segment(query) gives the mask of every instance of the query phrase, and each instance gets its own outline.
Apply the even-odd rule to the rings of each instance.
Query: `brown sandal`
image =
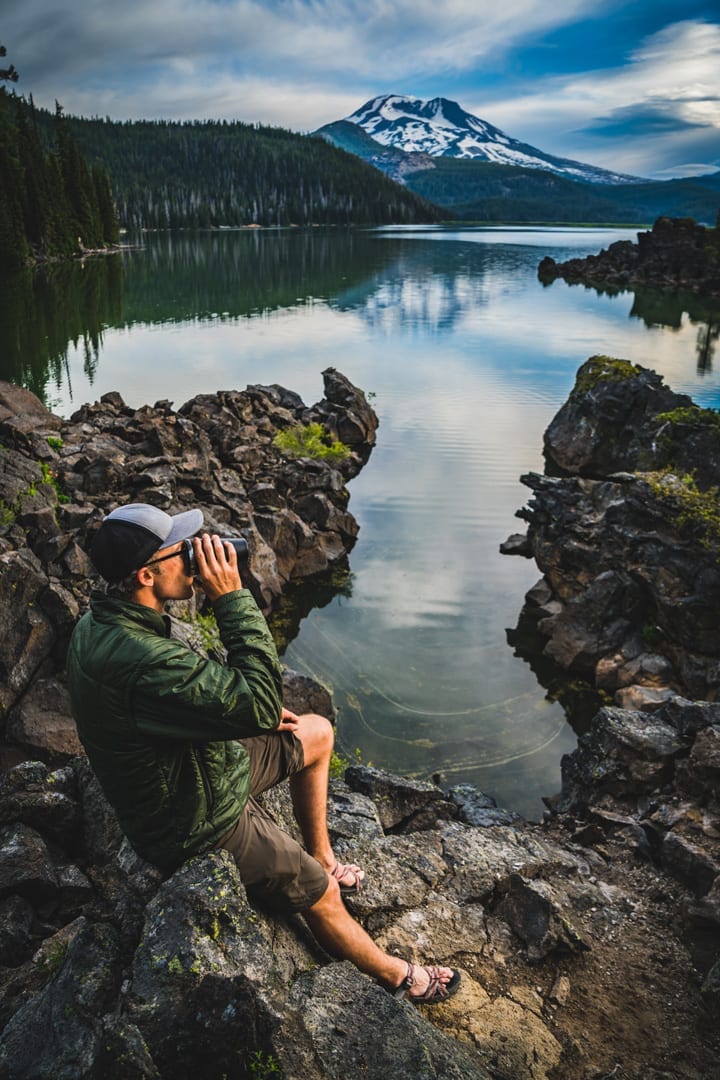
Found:
[[[454,969],[450,969],[453,973],[449,982],[445,983],[440,979],[440,968],[436,966],[429,966],[423,967],[430,979],[427,989],[421,994],[410,994],[409,991],[415,983],[415,966],[408,961],[408,970],[406,976],[393,993],[394,998],[407,997],[409,1001],[419,1004],[435,1004],[443,1002],[455,994],[459,987],[461,979],[460,973]]]

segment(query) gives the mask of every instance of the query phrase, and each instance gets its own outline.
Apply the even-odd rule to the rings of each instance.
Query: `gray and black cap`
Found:
[[[196,534],[204,524],[201,510],[195,509],[171,515],[151,504],[131,503],[117,508],[105,517],[91,544],[89,555],[98,572],[110,583],[119,582],[133,571],[147,564],[158,551]]]

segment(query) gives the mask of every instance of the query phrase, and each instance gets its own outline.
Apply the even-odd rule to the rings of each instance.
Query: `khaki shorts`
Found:
[[[292,731],[268,734],[241,740],[250,758],[250,798],[235,828],[216,845],[232,854],[250,898],[286,912],[304,911],[320,899],[328,887],[328,873],[290,836],[281,830],[269,814],[253,797],[274,786],[303,768],[304,756],[302,744]]]

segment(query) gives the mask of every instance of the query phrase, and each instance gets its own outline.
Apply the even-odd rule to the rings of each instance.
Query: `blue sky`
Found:
[[[16,87],[50,109],[57,98],[69,113],[115,118],[233,118],[307,131],[348,115],[368,99],[387,92],[425,98],[445,95],[515,137],[550,152],[633,174],[661,178],[711,172],[720,168],[720,16],[717,5],[695,0],[605,0],[604,4],[574,0],[312,0],[0,0],[0,37],[22,78]]]

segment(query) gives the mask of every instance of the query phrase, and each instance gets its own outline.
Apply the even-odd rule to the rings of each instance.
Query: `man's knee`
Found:
[[[321,757],[330,753],[334,744],[334,728],[327,718],[318,714],[304,714],[298,718],[299,722],[297,734],[303,744],[306,765],[311,764]]]
[[[326,890],[315,904],[306,911],[310,914],[322,918],[328,912],[337,906],[344,907],[341,895],[338,881],[328,874],[328,885]]]

